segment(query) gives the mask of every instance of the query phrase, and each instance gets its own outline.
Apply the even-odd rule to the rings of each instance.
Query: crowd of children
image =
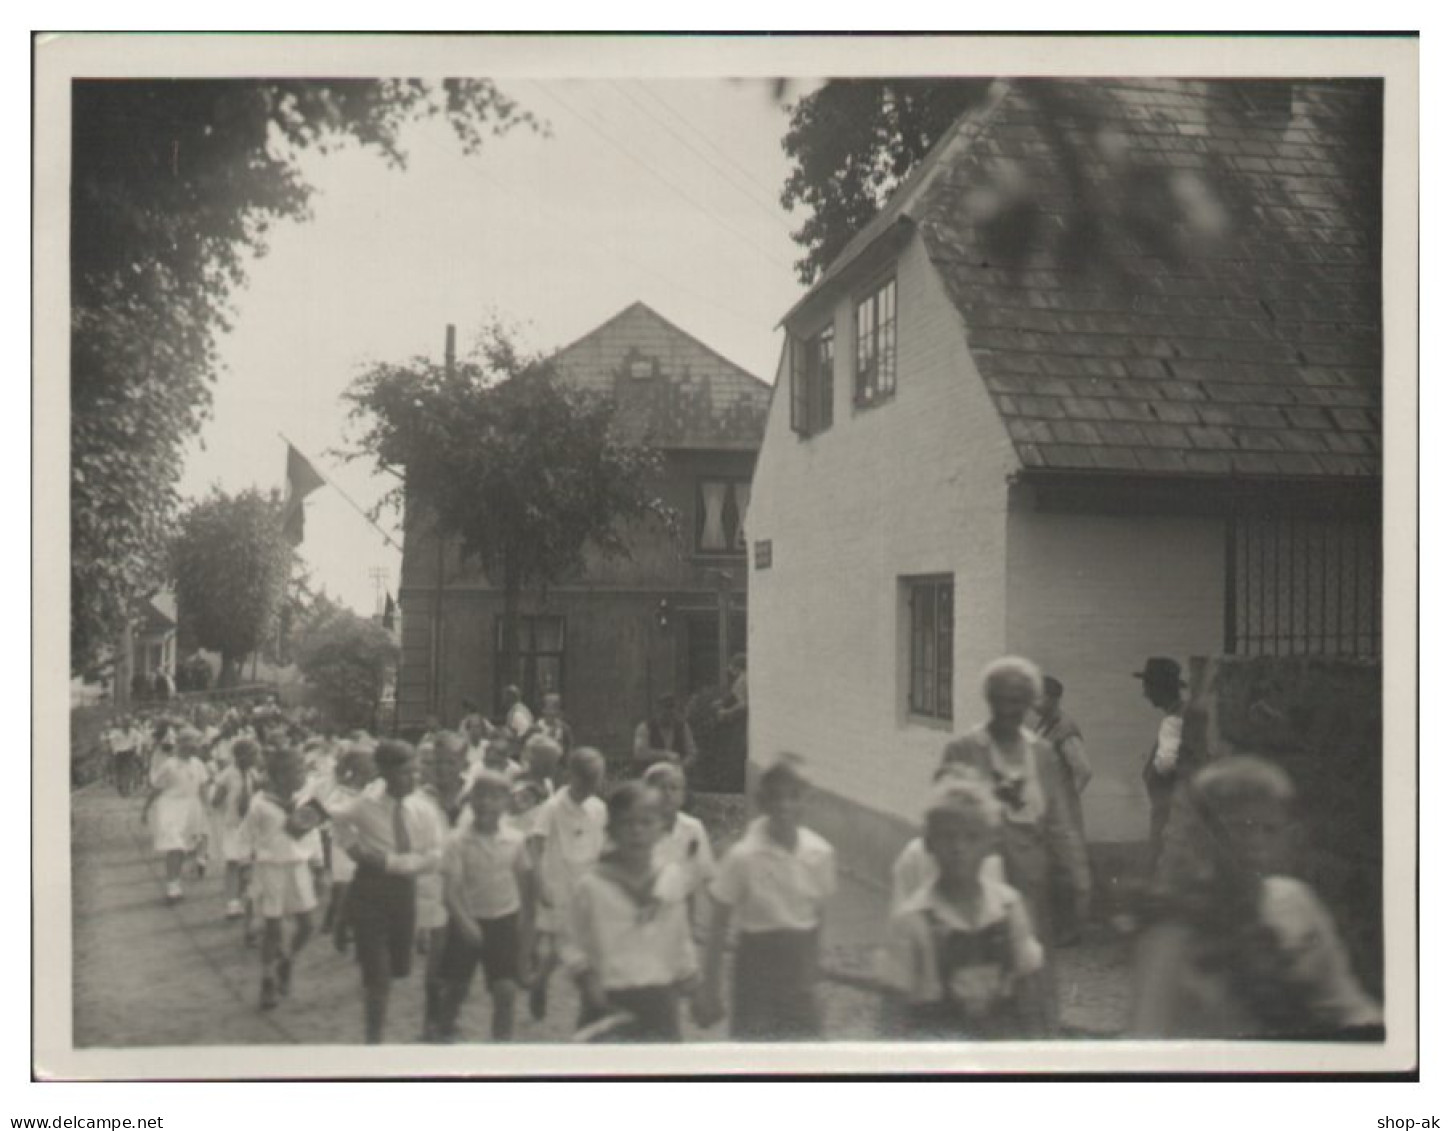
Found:
[[[313,936],[315,912],[338,952],[353,951],[360,971],[365,1041],[385,1042],[392,987],[420,966],[426,1041],[452,1042],[480,971],[494,1040],[513,1038],[520,996],[535,1020],[548,1015],[550,984],[567,977],[577,987],[579,1040],[680,1041],[685,1010],[704,1029],[727,1020],[731,1040],[810,1040],[829,1036],[819,1004],[821,937],[838,880],[834,847],[803,823],[809,784],[800,759],[780,754],[755,779],[756,817],[719,858],[704,824],[686,811],[686,772],[668,758],[608,788],[604,755],[574,741],[555,695],[536,718],[515,695],[498,726],[472,712],[453,730],[432,725],[417,743],[330,734],[271,705],[245,710],[203,707],[141,727],[118,724],[111,748],[138,758],[152,785],[142,811],[166,865],[166,899],[181,900],[187,859],[202,876],[215,850],[224,864],[225,912],[260,949],[260,1008],[275,1009],[293,993],[294,961]],[[990,666],[983,683],[991,721],[945,747],[919,830],[892,868],[890,916],[880,952],[881,1031],[892,1038],[985,1039],[1053,1037],[1059,1029],[1044,886],[1049,853],[1063,851],[1081,884],[1086,859],[1051,787],[1034,769],[1038,744],[1022,720],[1042,682],[1033,665],[1013,658]],[[1293,804],[1290,782],[1270,764],[1242,756],[1215,761],[1183,789],[1179,831],[1141,939],[1132,1030],[1142,1036],[1335,1036],[1375,1031],[1381,1012],[1355,979],[1328,912],[1274,851]]]

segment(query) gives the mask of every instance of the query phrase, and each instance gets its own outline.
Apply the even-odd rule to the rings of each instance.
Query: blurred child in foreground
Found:
[[[1332,919],[1311,887],[1285,873],[1285,857],[1295,791],[1283,770],[1260,758],[1235,756],[1212,763],[1193,778],[1181,796],[1182,834],[1165,846],[1160,875],[1158,917],[1139,940],[1131,1034],[1156,1038],[1373,1039],[1383,1033],[1382,1012],[1356,979]]]

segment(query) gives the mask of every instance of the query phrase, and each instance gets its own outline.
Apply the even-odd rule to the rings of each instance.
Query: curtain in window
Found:
[[[750,483],[735,483],[734,488],[734,497],[737,514],[736,533],[735,545],[737,549],[743,550],[747,549],[748,545],[746,530],[746,522],[751,490]]]
[[[717,482],[701,483],[701,490],[703,506],[703,525],[700,537],[700,548],[704,551],[723,552],[730,548],[725,531],[724,518],[725,503],[728,484]]]

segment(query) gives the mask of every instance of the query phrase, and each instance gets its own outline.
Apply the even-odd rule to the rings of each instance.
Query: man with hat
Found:
[[[1183,696],[1184,684],[1179,663],[1168,657],[1151,657],[1145,662],[1143,670],[1133,675],[1142,682],[1144,697],[1163,714],[1155,745],[1144,766],[1143,777],[1150,804],[1149,855],[1149,877],[1156,872],[1178,782],[1189,780],[1200,764],[1203,752],[1195,748],[1195,743],[1185,741],[1184,722],[1186,707]]]

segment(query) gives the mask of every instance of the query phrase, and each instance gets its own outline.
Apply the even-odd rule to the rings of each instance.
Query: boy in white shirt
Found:
[[[1048,1028],[1039,975],[1044,965],[1043,948],[1036,938],[1023,898],[1012,887],[989,875],[984,863],[994,855],[1001,820],[1000,806],[987,780],[950,779],[939,785],[925,816],[923,842],[938,867],[935,878],[909,895],[892,916],[884,958],[885,1028],[891,1036],[946,1039],[1046,1037]]]
[[[547,984],[559,954],[559,937],[570,923],[570,904],[579,880],[597,861],[605,843],[606,809],[598,794],[603,781],[605,766],[603,755],[591,747],[579,747],[568,758],[568,784],[542,806],[537,823],[528,838],[529,852],[539,882],[537,924],[539,956],[529,1004],[534,1019],[542,1019],[547,1006]]]
[[[476,968],[481,964],[493,1004],[492,1035],[498,1042],[512,1039],[516,987],[523,977],[523,956],[531,954],[533,923],[529,862],[523,836],[501,823],[511,796],[507,778],[486,769],[475,777],[464,812],[471,819],[450,834],[444,850],[442,870],[450,927],[440,975],[443,986],[439,1011],[439,1034],[444,1041],[456,1036],[457,1017]]]
[[[571,904],[571,924],[565,948],[565,960],[580,982],[582,1002],[581,1026],[597,1025],[616,1013],[624,1024],[609,1031],[615,1040],[680,1041],[679,996],[696,990],[699,984],[698,965],[689,925],[683,871],[675,865],[660,862],[655,854],[662,828],[659,792],[645,782],[628,782],[613,790],[608,803],[609,851],[581,878]]]
[[[800,824],[808,785],[797,756],[783,755],[760,775],[756,798],[764,815],[752,821],[745,836],[724,856],[710,890],[716,907],[705,964],[705,987],[697,1020],[708,1026],[721,1012],[720,992],[725,944],[733,923],[736,937],[730,1032],[736,1040],[810,1039],[819,1036],[820,1026],[815,993],[823,907],[836,888],[835,852],[828,842]]]
[[[687,892],[687,902],[692,925],[695,919],[696,894],[706,889],[715,876],[716,868],[709,836],[702,822],[681,810],[686,795],[687,783],[683,771],[673,763],[661,762],[649,767],[642,779],[657,791],[660,797],[660,814],[663,826],[661,837],[655,848],[656,859],[661,864],[672,864],[680,870]]]

